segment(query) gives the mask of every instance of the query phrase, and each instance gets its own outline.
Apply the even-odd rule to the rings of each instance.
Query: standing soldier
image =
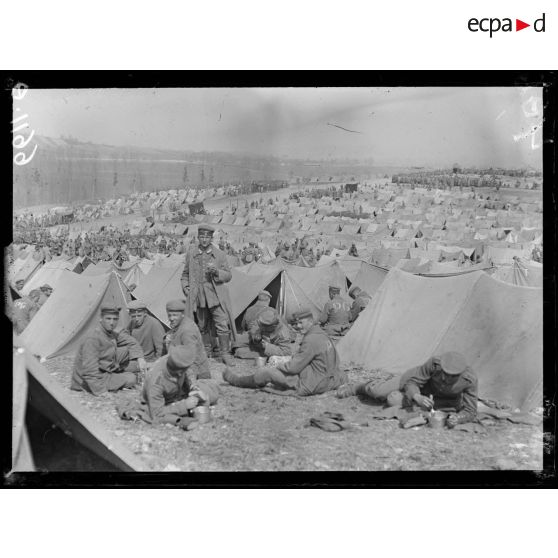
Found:
[[[218,338],[221,358],[226,365],[234,366],[234,360],[231,354],[231,335],[236,339],[236,333],[228,291],[226,284],[232,277],[226,254],[212,244],[214,228],[208,225],[200,224],[198,230],[198,246],[191,246],[188,250],[185,257],[185,265],[181,280],[183,291],[188,300],[188,313],[191,317],[195,313],[205,346],[210,348],[211,344],[210,331],[214,330]]]
[[[349,327],[349,316],[350,306],[340,297],[340,288],[335,286],[329,286],[329,296],[330,300],[325,304],[319,319],[321,325],[328,334],[338,335],[344,333]]]

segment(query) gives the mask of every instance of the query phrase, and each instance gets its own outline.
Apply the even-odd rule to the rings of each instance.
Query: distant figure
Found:
[[[329,296],[330,300],[325,304],[318,320],[326,332],[331,335],[342,335],[349,327],[349,316],[350,306],[340,297],[340,288],[335,286],[329,286]]]
[[[366,291],[362,290],[359,286],[353,285],[350,289],[348,293],[350,297],[354,299],[354,300],[349,312],[349,322],[354,322],[370,301],[371,298]]]
[[[349,250],[348,255],[355,257],[358,257],[358,254],[357,249],[354,243],[353,242]]]
[[[28,325],[40,308],[39,302],[41,294],[40,290],[35,289],[30,292],[28,296],[24,296],[13,303],[13,317],[15,330],[18,335],[21,334]]]

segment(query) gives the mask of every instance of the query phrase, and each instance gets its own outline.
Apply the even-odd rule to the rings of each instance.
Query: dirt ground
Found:
[[[355,397],[340,400],[332,393],[304,398],[232,387],[222,381],[223,364],[210,360],[213,377],[219,381],[222,389],[221,399],[213,409],[213,420],[188,433],[169,425],[152,426],[141,422],[132,422],[120,420],[114,407],[125,399],[141,397],[139,388],[95,397],[89,394],[69,390],[73,354],[47,361],[45,365],[50,374],[113,435],[144,461],[149,469],[161,471],[294,471],[477,470],[504,469],[539,470],[543,467],[543,426],[519,425],[500,420],[481,434],[446,430],[439,431],[423,426],[402,430],[397,420],[378,420],[371,417],[380,407],[366,404]],[[340,412],[350,421],[369,425],[331,433],[308,425],[308,420],[326,411]],[[349,368],[348,373],[351,380],[362,380],[371,376],[366,370]],[[252,361],[238,362],[236,370],[250,372]]]

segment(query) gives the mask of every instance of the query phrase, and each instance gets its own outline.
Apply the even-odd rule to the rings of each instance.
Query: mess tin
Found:
[[[199,421],[197,422],[203,423],[207,423],[211,421],[211,410],[209,406],[201,406],[193,408],[192,413],[193,417]]]
[[[442,429],[445,427],[446,417],[446,413],[439,411],[434,411],[430,413],[429,422],[429,426],[434,429]]]
[[[260,368],[265,366],[267,362],[267,358],[265,357],[257,357],[255,360],[255,366]]]

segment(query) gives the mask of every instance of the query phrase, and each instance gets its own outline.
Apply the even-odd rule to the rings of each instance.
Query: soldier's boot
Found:
[[[201,334],[202,338],[202,341],[208,358],[210,358],[213,356],[212,351],[212,342],[211,335],[208,333],[203,333]]]
[[[230,338],[229,334],[227,333],[225,334],[219,334],[218,336],[220,351],[220,356],[223,363],[227,366],[232,367],[236,366],[235,360],[231,353]]]
[[[257,371],[256,373],[248,375],[239,375],[232,372],[227,365],[223,374],[223,378],[231,385],[237,387],[255,389],[263,387],[270,381],[268,375],[263,371]]]

